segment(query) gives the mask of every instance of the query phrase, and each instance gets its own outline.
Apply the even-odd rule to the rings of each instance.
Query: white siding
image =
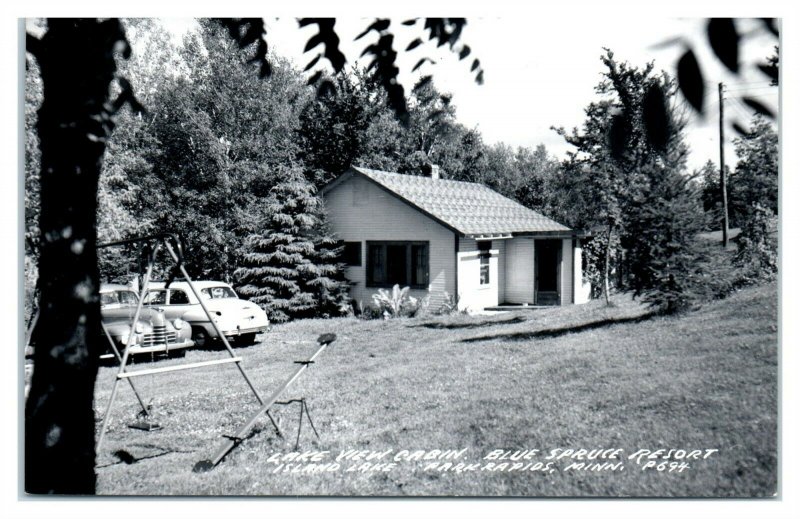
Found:
[[[573,300],[573,252],[572,239],[562,239],[562,245],[561,264],[560,273],[561,277],[560,284],[560,305],[572,304]]]
[[[576,239],[574,251],[573,264],[573,281],[575,289],[573,302],[576,304],[582,304],[586,303],[590,300],[591,292],[591,284],[583,282],[582,267],[582,248],[580,239]]]
[[[359,177],[353,177],[344,181],[325,194],[325,204],[332,230],[340,240],[361,242],[361,266],[348,268],[346,274],[348,279],[355,283],[350,292],[353,299],[366,305],[372,302],[371,296],[379,289],[366,286],[366,241],[429,241],[429,253],[430,283],[428,290],[415,289],[410,291],[413,297],[424,297],[430,295],[431,308],[438,308],[444,300],[444,292],[455,294],[455,236],[453,232],[369,181]]]
[[[478,251],[478,240],[464,237],[459,239],[459,252],[464,254],[459,254],[459,267],[458,278],[461,307],[466,307],[473,310],[478,310],[491,306],[495,306],[505,301],[506,257],[506,245],[507,239],[491,240],[490,283],[484,286],[480,286],[479,258],[474,253]]]
[[[480,256],[478,251],[458,252],[458,259],[459,309],[466,309],[470,311],[478,311],[488,307],[499,305],[498,294],[499,281],[498,272],[498,260],[499,252],[493,248],[490,252],[489,265],[489,284],[480,285]]]
[[[497,294],[498,304],[504,302],[505,302],[506,276],[506,244],[509,240],[494,240],[492,244],[492,249],[498,251],[497,266],[497,288],[498,292]]]
[[[504,298],[505,302],[515,304],[533,304],[534,288],[534,239],[518,237],[506,241],[505,282]]]
[[[478,250],[477,240],[470,238],[465,237],[461,237],[459,240],[459,245],[458,252],[469,252]]]

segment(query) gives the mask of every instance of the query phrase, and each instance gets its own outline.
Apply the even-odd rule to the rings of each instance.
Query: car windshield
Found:
[[[147,305],[166,305],[166,290],[150,290],[145,297],[144,304]]]
[[[119,290],[115,291],[101,293],[101,307],[113,307],[136,306],[138,299],[135,292],[127,290]]]
[[[215,286],[201,289],[201,293],[205,299],[210,299],[233,298],[239,298],[236,294],[230,287],[224,286]]]

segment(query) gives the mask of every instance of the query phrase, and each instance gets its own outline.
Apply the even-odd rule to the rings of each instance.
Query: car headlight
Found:
[[[120,336],[120,342],[123,346],[127,346],[129,338],[129,334],[124,334]]]
[[[176,330],[178,330],[182,329],[185,323],[182,319],[178,318],[177,318],[173,321],[173,325]]]
[[[141,321],[137,321],[134,329],[136,333],[141,334],[144,332],[144,326],[142,322]]]

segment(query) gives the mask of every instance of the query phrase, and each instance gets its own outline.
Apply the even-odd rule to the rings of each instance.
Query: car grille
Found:
[[[165,326],[154,326],[152,333],[144,334],[142,345],[147,346],[168,344],[176,342],[177,336],[176,332],[168,332]]]

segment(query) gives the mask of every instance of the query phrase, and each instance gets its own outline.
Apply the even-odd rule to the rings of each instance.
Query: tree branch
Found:
[[[42,41],[38,38],[29,33],[26,33],[26,51],[33,55],[38,61],[42,53]]]

